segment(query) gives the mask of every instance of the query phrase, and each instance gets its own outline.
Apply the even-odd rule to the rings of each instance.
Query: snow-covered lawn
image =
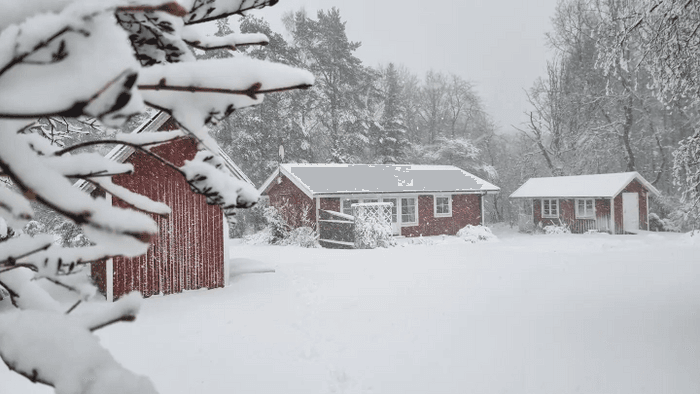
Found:
[[[507,228],[496,228],[499,241],[470,244],[453,237],[432,237],[427,242],[386,249],[344,251],[287,247],[233,245],[232,282],[228,288],[147,299],[136,323],[115,324],[98,332],[103,344],[128,368],[151,377],[161,394],[186,393],[304,394],[331,393],[419,394],[468,393],[700,393],[700,238],[679,234],[645,234],[634,236],[586,235],[521,235]],[[14,375],[0,364],[0,393],[49,393],[53,391]]]

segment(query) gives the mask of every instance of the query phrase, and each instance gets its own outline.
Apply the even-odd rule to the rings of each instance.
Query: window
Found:
[[[559,204],[557,199],[543,199],[542,202],[542,210],[541,210],[543,218],[559,218]]]
[[[434,217],[449,217],[452,215],[451,208],[451,196],[435,196],[435,206]]]
[[[576,218],[595,218],[595,208],[594,199],[576,199]]]
[[[416,198],[401,198],[401,210],[402,224],[418,224],[417,215],[417,203]]]
[[[358,203],[361,201],[358,199],[342,199],[342,208],[341,206],[342,213],[349,215],[353,215],[352,208],[352,204]]]

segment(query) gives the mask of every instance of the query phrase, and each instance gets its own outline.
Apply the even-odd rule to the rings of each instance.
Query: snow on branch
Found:
[[[155,394],[156,390],[148,378],[134,374],[123,367],[100,345],[97,337],[81,324],[82,322],[69,315],[52,311],[16,310],[5,314],[0,321],[0,356],[10,369],[15,371],[33,381],[53,386],[58,394],[119,394],[126,393]]]
[[[205,196],[208,204],[213,205],[217,205],[226,211],[235,208],[248,208],[254,205],[259,200],[260,194],[254,187],[246,182],[236,179],[223,171],[223,163],[219,157],[208,151],[199,151],[192,161],[186,161],[184,166],[181,168],[192,190],[197,193]]]
[[[138,87],[147,104],[171,113],[180,124],[189,131],[200,137],[202,128],[208,123],[215,123],[227,116],[237,109],[261,103],[263,94],[273,92],[310,87],[315,81],[310,72],[281,64],[277,64],[245,57],[237,57],[193,62],[156,65],[143,70],[139,76]]]
[[[0,186],[0,216],[6,220],[10,226],[21,228],[30,220],[31,220],[34,214],[29,201],[20,195],[3,186]]]
[[[46,165],[53,168],[66,177],[77,177],[81,178],[95,176],[113,175],[133,172],[133,165],[126,163],[120,163],[109,159],[100,154],[94,153],[83,153],[76,155],[69,155],[57,157],[53,156],[42,158]]]
[[[11,177],[15,184],[27,195],[32,195],[39,201],[69,218],[78,224],[85,224],[95,228],[139,238],[147,234],[154,234],[157,230],[155,222],[147,216],[133,211],[116,208],[101,200],[96,200],[75,188],[60,172],[46,164],[41,158],[36,156],[24,140],[10,131],[2,129],[0,123],[0,167],[6,175]]]
[[[42,234],[35,237],[31,237],[28,235],[23,235],[19,237],[10,239],[4,242],[1,250],[0,248],[0,273],[9,267],[12,267],[16,265],[17,261],[32,254],[39,252],[48,248],[52,245],[54,241],[53,236],[46,234]]]
[[[115,136],[115,140],[143,146],[157,144],[173,140],[177,138],[184,137],[186,134],[181,130],[151,132],[132,134],[134,133],[120,133]]]
[[[233,33],[222,37],[214,36],[207,36],[202,34],[200,30],[191,26],[187,26],[182,29],[181,36],[185,42],[192,46],[203,50],[207,50],[223,48],[234,50],[239,46],[254,45],[267,45],[270,41],[266,35],[259,33],[251,33],[247,34],[237,33]]]
[[[93,178],[87,178],[88,181],[93,183],[114,196],[122,200],[128,204],[140,210],[162,216],[166,216],[170,214],[171,210],[169,206],[163,203],[154,201],[143,195],[131,191],[119,185],[113,183],[110,179],[102,178],[97,179]]]
[[[0,33],[0,113],[0,117],[21,118],[32,118],[50,115],[78,116],[83,114],[99,118],[109,125],[121,124],[126,116],[143,109],[143,104],[138,94],[133,91],[139,66],[132,54],[125,31],[115,24],[112,16],[101,14],[85,18],[81,18],[66,10],[61,14],[45,14],[29,18],[19,26],[11,26]]]
[[[243,15],[246,11],[275,5],[280,0],[195,0],[194,4],[189,14],[184,17],[185,23],[188,24],[202,23],[232,15]]]

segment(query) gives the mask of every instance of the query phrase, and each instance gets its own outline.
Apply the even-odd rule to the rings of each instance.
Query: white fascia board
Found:
[[[380,197],[414,195],[433,195],[437,194],[448,195],[468,195],[477,194],[475,195],[491,194],[483,191],[414,191],[394,192],[396,191],[388,192],[377,192],[363,191],[361,192],[350,192],[328,193],[322,193],[314,194],[315,197],[328,198],[336,198],[366,196],[378,196]]]
[[[305,194],[312,199],[315,197],[313,192],[297,177],[282,166],[280,166],[280,172],[285,176]]]
[[[273,172],[270,177],[268,177],[266,181],[258,188],[258,192],[262,194],[266,194],[267,190],[275,179],[276,179],[279,174],[279,168],[274,171]]]
[[[609,197],[615,197],[619,195],[632,181],[636,179],[644,186],[648,189],[648,191],[656,196],[658,196],[662,193],[657,189],[637,172],[634,172],[625,183],[618,189],[616,193]]]

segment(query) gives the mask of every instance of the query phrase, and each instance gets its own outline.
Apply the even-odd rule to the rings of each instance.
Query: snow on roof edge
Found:
[[[548,198],[552,197],[561,198],[585,198],[598,197],[609,198],[617,196],[629,183],[636,179],[654,195],[659,195],[662,193],[657,189],[640,174],[636,171],[628,172],[597,174],[590,174],[556,177],[542,177],[530,178],[511,194],[508,198]],[[548,187],[552,188],[552,184],[547,185],[544,182],[548,180],[553,181],[555,185],[559,181],[563,182],[577,179],[582,179],[588,181],[595,181],[595,178],[609,178],[616,175],[626,175],[628,176],[616,181],[614,186],[609,186],[610,190],[605,192],[593,193],[570,193],[572,192],[561,193],[547,192],[542,189]],[[527,188],[536,188],[539,187],[539,190],[534,191],[528,191]],[[531,185],[538,182],[542,185]]]

